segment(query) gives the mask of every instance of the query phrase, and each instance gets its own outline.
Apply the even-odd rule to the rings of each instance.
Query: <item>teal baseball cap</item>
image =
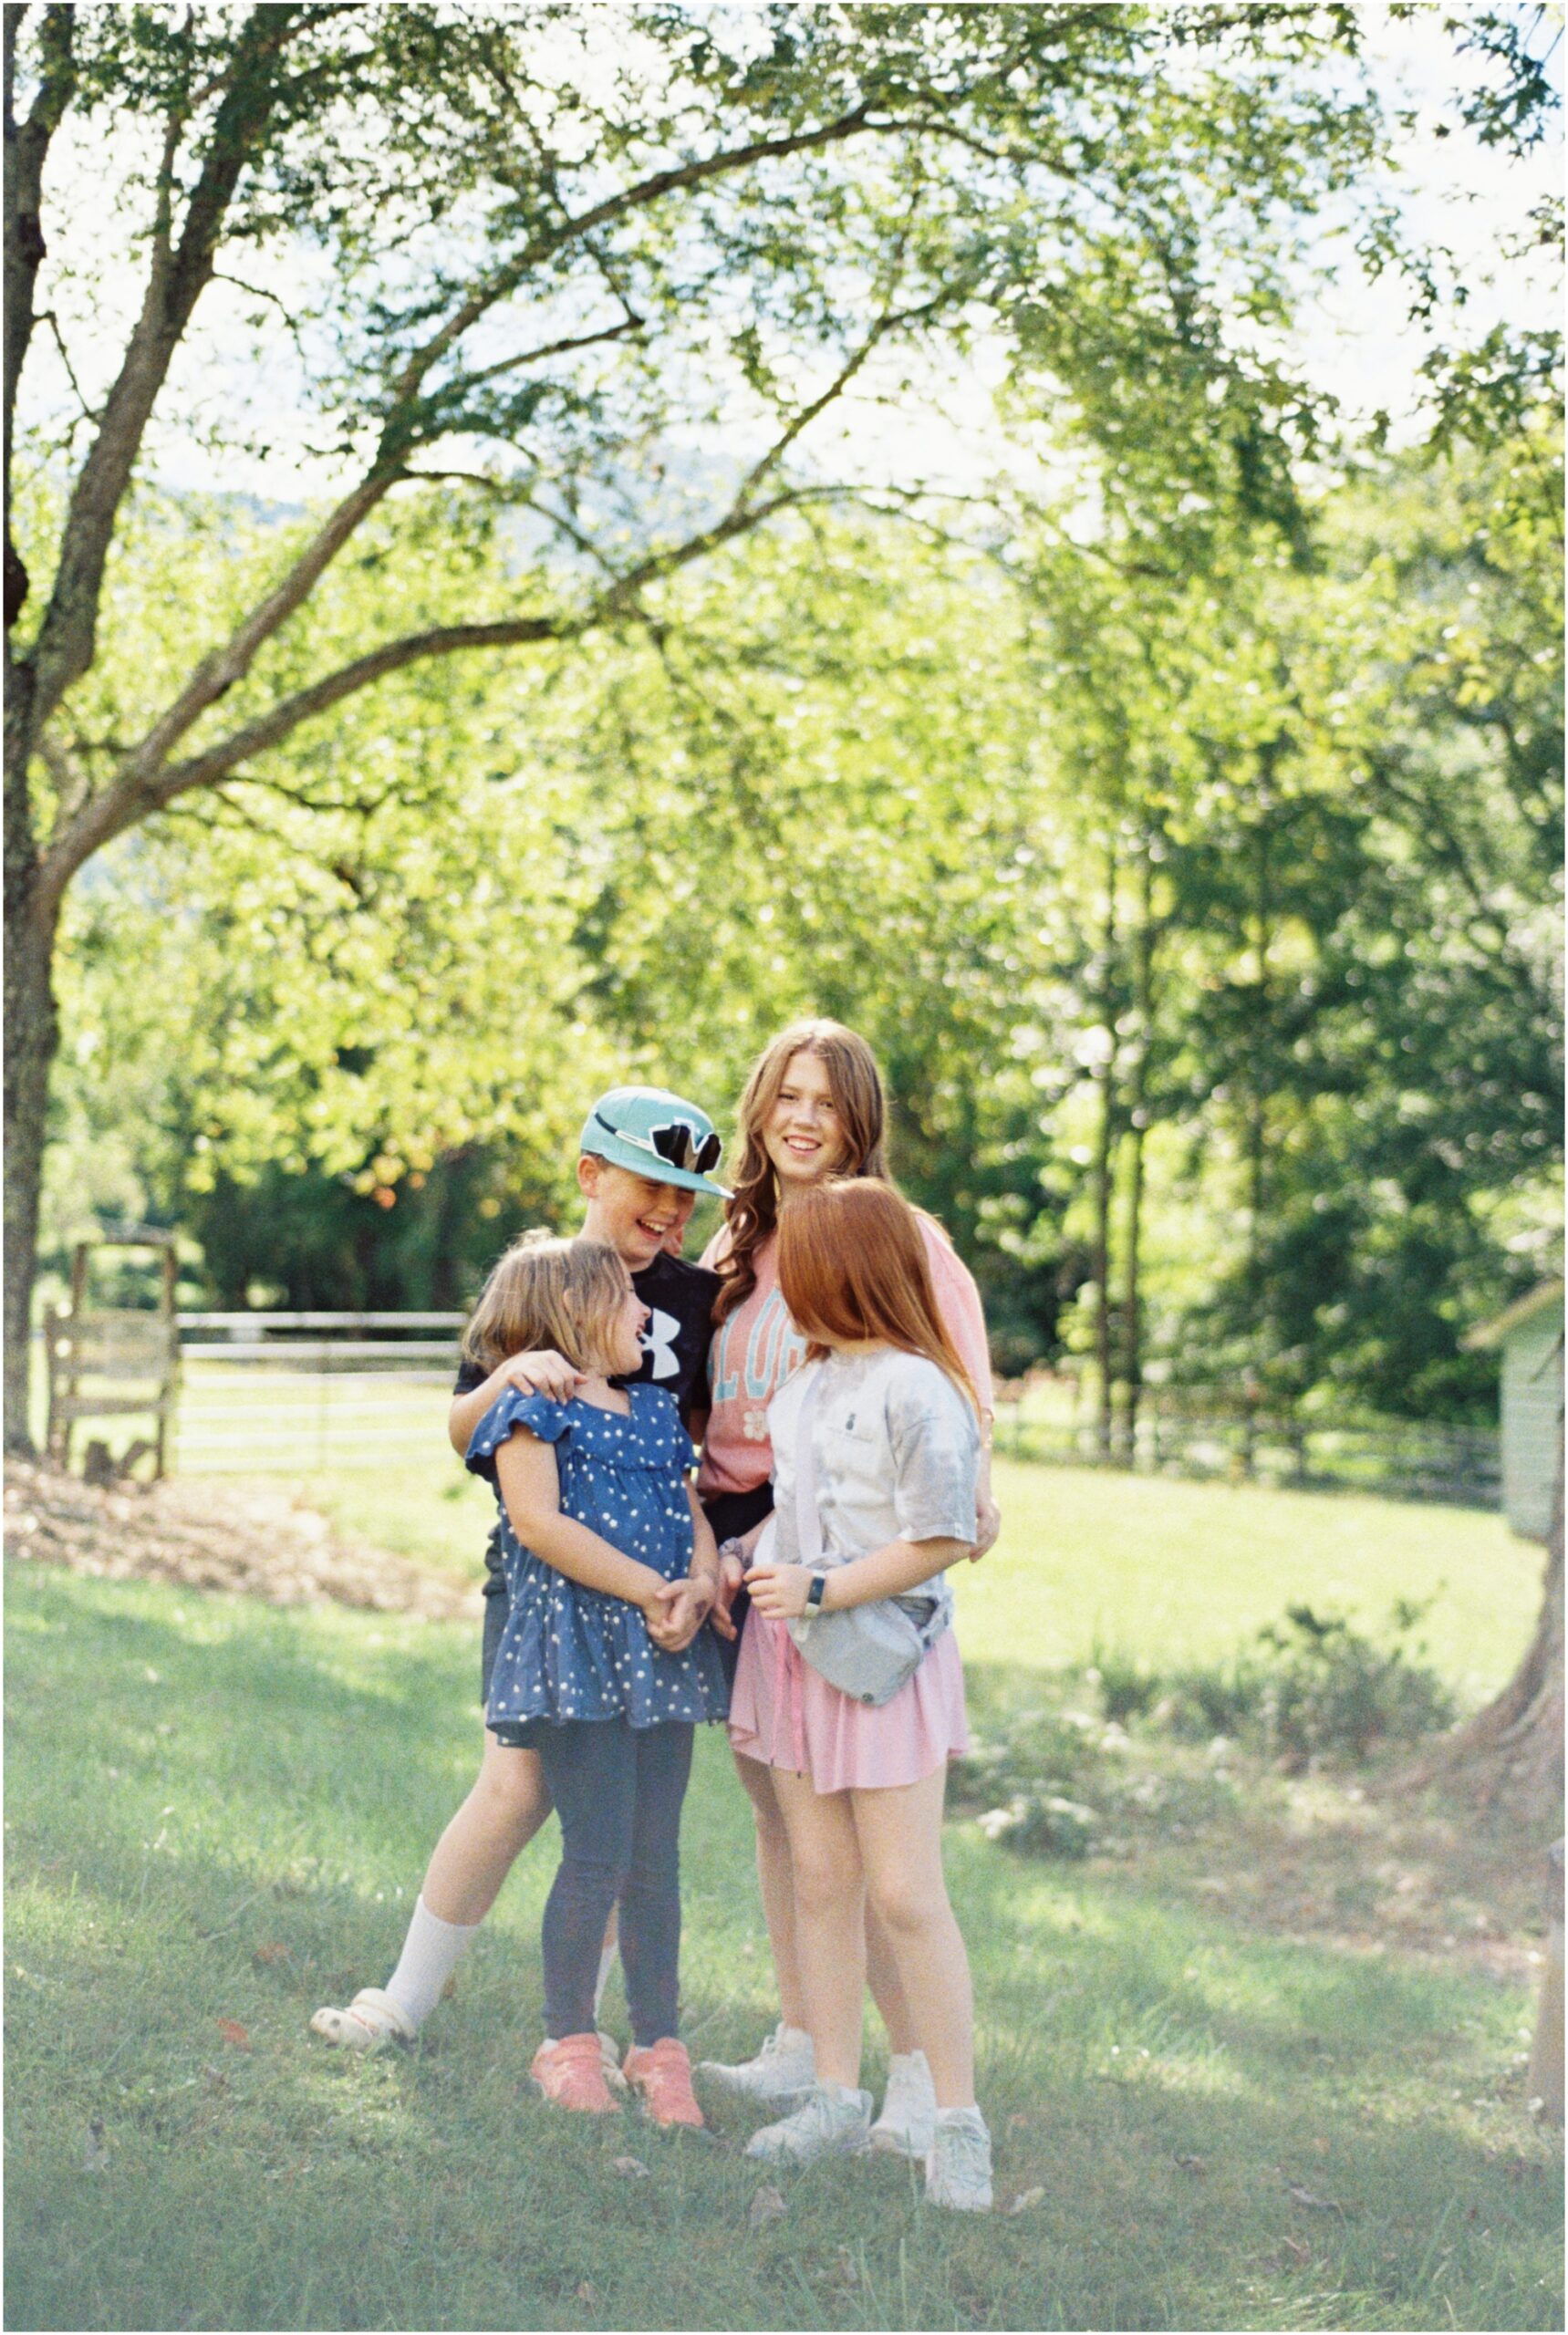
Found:
[[[731,1197],[725,1188],[708,1179],[720,1159],[722,1145],[711,1119],[698,1106],[670,1091],[648,1086],[627,1085],[611,1089],[596,1103],[584,1125],[579,1150],[659,1182],[720,1198]]]

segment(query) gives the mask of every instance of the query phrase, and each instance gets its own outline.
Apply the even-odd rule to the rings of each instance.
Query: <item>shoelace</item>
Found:
[[[937,2151],[944,2161],[943,2170],[961,2179],[980,2184],[990,2178],[989,2135],[966,2124],[937,2127]]]
[[[771,2067],[785,2056],[784,2039],[784,2024],[780,2022],[765,2039],[756,2055],[756,2063],[760,2066]]]
[[[851,2120],[848,2106],[825,2091],[813,2093],[787,2122],[798,2129],[803,2138],[830,2139],[845,2129]]]

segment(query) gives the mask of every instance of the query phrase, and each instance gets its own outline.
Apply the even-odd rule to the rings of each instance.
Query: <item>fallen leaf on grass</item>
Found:
[[[243,2024],[229,2018],[221,2018],[217,2022],[219,2031],[224,2041],[234,2048],[248,2051],[252,2047],[248,2032]]]
[[[649,2169],[646,2163],[633,2155],[627,2154],[613,2158],[611,2169],[621,2177],[631,2179],[649,2178]]]
[[[1208,2162],[1199,2155],[1177,2153],[1172,2160],[1177,2167],[1194,2176],[1205,2176],[1209,2170]]]
[[[597,2289],[590,2280],[582,2280],[575,2289],[575,2299],[590,2307],[596,2307],[599,2299]]]
[[[754,2193],[748,2213],[748,2226],[753,2232],[784,2216],[787,2210],[785,2200],[778,2189],[771,2185],[763,2185]]]
[[[1007,2208],[1009,2215],[1019,2215],[1031,2209],[1041,2202],[1046,2194],[1044,2185],[1027,2188],[1017,2194]]]
[[[260,1966],[275,1966],[290,1959],[290,1949],[281,1943],[272,1942],[258,1946],[254,1950],[253,1960]]]
[[[104,2122],[100,2117],[93,2116],[89,2122],[84,2149],[84,2168],[89,2173],[101,2173],[108,2170],[110,2160],[110,2153],[107,2143]]]
[[[1293,2201],[1305,2210],[1336,2214],[1345,2216],[1348,2209],[1339,2202],[1322,2198],[1302,2185],[1287,2179],[1285,2183],[1286,2192]]]
[[[1307,2242],[1284,2236],[1281,2241],[1281,2251],[1288,2256],[1298,2264],[1303,2264],[1311,2259],[1311,2247]]]

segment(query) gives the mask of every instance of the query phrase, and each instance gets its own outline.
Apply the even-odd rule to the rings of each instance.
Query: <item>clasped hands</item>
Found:
[[[661,1582],[652,1589],[643,1608],[651,1642],[664,1653],[680,1653],[690,1645],[705,1621],[711,1619],[717,1634],[732,1640],[738,1634],[729,1611],[742,1577],[742,1568],[733,1558],[722,1559],[718,1576],[705,1571],[676,1580]]]

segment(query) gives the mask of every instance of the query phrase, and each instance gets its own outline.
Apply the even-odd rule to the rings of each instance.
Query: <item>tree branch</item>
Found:
[[[35,692],[34,720],[41,724],[93,660],[104,568],[121,503],[130,483],[153,406],[199,297],[212,275],[222,226],[243,170],[265,130],[275,99],[274,60],[301,12],[295,0],[278,0],[278,5],[254,7],[241,29],[234,73],[217,114],[177,244],[172,241],[171,150],[182,118],[178,99],[172,102],[165,139],[165,171],[161,174],[160,213],[144,303],[102,412],[102,421],[73,487],[50,603],[27,663]]]
[[[39,874],[40,898],[57,904],[76,870],[112,839],[188,793],[220,783],[253,757],[279,743],[303,723],[384,678],[418,662],[464,652],[536,645],[547,640],[571,638],[636,612],[636,596],[649,583],[680,570],[739,535],[753,531],[781,510],[836,496],[838,489],[785,489],[760,504],[736,505],[711,528],[668,551],[649,555],[575,615],[543,615],[491,622],[434,628],[383,644],[289,696],[221,742],[168,769],[147,766],[145,740],[110,786],[87,804],[73,822],[52,838]]]
[[[46,8],[39,36],[41,65],[38,91],[26,121],[18,124],[15,112],[16,43],[26,8],[14,6],[4,11],[4,111],[5,188],[4,245],[4,375],[5,625],[8,633],[27,597],[28,578],[12,535],[11,512],[15,416],[21,375],[35,324],[34,292],[46,250],[41,226],[41,180],[49,145],[75,91],[75,8],[57,5]]]
[[[630,311],[620,324],[587,334],[565,338],[500,359],[464,376],[463,386],[465,390],[511,370],[556,356],[608,342],[618,341],[645,329],[645,319]]]
[[[652,175],[535,236],[472,292],[452,317],[413,353],[393,381],[394,399],[400,405],[413,395],[431,366],[500,300],[515,289],[529,270],[571,242],[586,241],[595,229],[680,191],[767,160],[781,159],[842,140],[869,127],[870,101],[814,130],[782,138],[757,140]]]
[[[374,469],[342,500],[280,583],[254,607],[224,645],[201,660],[178,697],[129,755],[109,793],[127,785],[135,789],[151,780],[161,768],[173,748],[209,708],[247,673],[256,654],[304,602],[343,545],[402,473],[395,467]]]

